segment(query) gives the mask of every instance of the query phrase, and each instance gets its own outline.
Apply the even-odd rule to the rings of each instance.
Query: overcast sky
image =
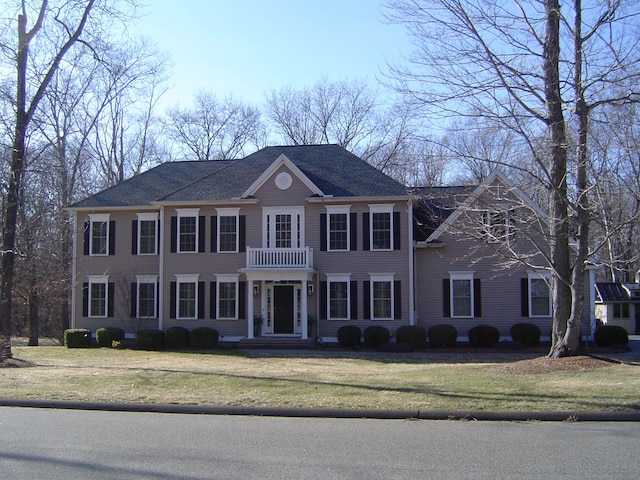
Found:
[[[285,86],[296,88],[309,87],[325,76],[331,82],[348,79],[368,79],[374,88],[386,61],[396,62],[409,53],[410,46],[402,27],[384,23],[381,1],[375,0],[205,0],[152,0],[147,8],[149,13],[139,24],[142,34],[156,42],[160,50],[169,54],[173,63],[171,83],[173,88],[163,103],[189,105],[195,92],[200,89],[210,90],[220,97],[231,95],[244,102],[256,104],[262,101],[265,92]]]

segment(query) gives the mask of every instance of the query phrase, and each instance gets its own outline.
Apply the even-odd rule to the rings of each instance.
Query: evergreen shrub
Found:
[[[191,330],[189,338],[190,344],[192,347],[206,349],[216,348],[219,338],[219,333],[216,329],[208,327],[199,327]]]
[[[521,344],[527,347],[531,347],[536,346],[540,343],[541,331],[535,324],[527,323],[518,323],[511,326],[510,333],[513,341]]]
[[[135,343],[137,347],[145,350],[161,350],[164,346],[165,340],[165,336],[164,331],[160,330],[152,329],[140,329],[136,334],[135,339]]]
[[[477,325],[468,331],[469,342],[472,347],[488,348],[492,348],[498,344],[500,336],[500,332],[496,327],[489,325]]]
[[[625,346],[628,342],[628,333],[623,327],[614,325],[603,325],[596,329],[594,336],[594,343],[598,346],[604,347],[615,346]]]
[[[429,344],[432,348],[450,348],[456,346],[457,337],[458,333],[456,328],[452,325],[448,324],[437,324],[430,327],[427,332]]]
[[[64,332],[64,344],[69,348],[81,348],[90,347],[91,343],[91,332],[87,329],[66,329]]]
[[[188,329],[183,327],[177,326],[168,328],[165,332],[165,344],[167,348],[178,349],[185,348],[189,346],[190,333]]]
[[[363,333],[364,341],[364,346],[371,348],[379,348],[384,345],[387,344],[391,336],[388,329],[379,325],[373,325],[366,327]]]
[[[96,342],[98,346],[103,347],[111,347],[114,345],[114,341],[118,342],[122,342],[125,338],[125,334],[124,330],[120,328],[110,327],[103,328],[96,329]]]
[[[427,344],[427,333],[425,329],[419,326],[400,326],[396,332],[396,343],[400,343],[412,345],[414,347],[420,349],[425,348]]]
[[[352,325],[346,325],[339,327],[337,332],[337,336],[340,347],[352,348],[356,347],[360,344],[361,336],[361,330],[358,326]]]

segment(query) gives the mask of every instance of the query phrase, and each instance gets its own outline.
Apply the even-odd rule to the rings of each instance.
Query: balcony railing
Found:
[[[313,250],[309,247],[294,249],[256,248],[247,247],[247,269],[306,269],[313,268]]]

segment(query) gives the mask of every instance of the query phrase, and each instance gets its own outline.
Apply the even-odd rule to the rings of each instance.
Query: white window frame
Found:
[[[216,319],[223,320],[238,320],[239,300],[239,274],[221,274],[216,276]],[[221,283],[233,283],[235,286],[235,309],[233,317],[223,317],[220,315],[221,289]]]
[[[350,205],[340,206],[335,206],[326,206],[326,212],[327,216],[326,221],[326,233],[327,237],[326,239],[327,251],[331,251],[335,252],[342,251],[350,251],[351,247],[350,242],[350,234],[352,226],[351,227]],[[346,216],[347,233],[346,231],[347,240],[345,249],[335,249],[331,248],[331,215],[340,215],[342,214]]]
[[[216,235],[217,236],[216,240],[217,252],[220,253],[239,253],[239,216],[240,208],[216,208],[218,219],[218,223]],[[232,250],[221,250],[221,217],[235,217],[235,248]]]
[[[157,255],[158,241],[158,213],[137,213],[138,221],[137,244],[137,249],[138,255],[144,256],[147,255],[152,256]],[[142,233],[142,222],[154,222],[155,227],[154,229],[154,233],[153,252],[142,253],[141,247]]]
[[[88,291],[87,295],[88,301],[88,311],[87,313],[89,318],[107,318],[109,313],[109,275],[88,275]],[[103,284],[105,289],[104,304],[104,315],[93,315],[92,312],[92,284]]]
[[[263,248],[275,248],[276,239],[275,234],[275,215],[291,215],[291,222],[292,226],[291,235],[291,249],[301,249],[305,247],[305,211],[304,207],[264,207],[262,210],[262,223],[263,227],[262,232],[262,240]]]
[[[528,272],[528,298],[529,312],[528,310],[529,317],[536,318],[548,318],[552,317],[553,313],[552,297],[551,282],[552,278],[550,272]],[[533,313],[533,300],[532,295],[533,291],[532,286],[532,280],[543,280],[546,284],[548,288],[549,295],[548,296],[549,299],[548,304],[548,314],[541,315]]]
[[[394,204],[374,204],[372,205],[368,205],[369,209],[369,243],[371,251],[394,251]],[[374,227],[374,214],[380,214],[378,213],[389,214],[390,223],[389,224],[389,248],[375,248],[373,235]]]
[[[158,289],[157,285],[158,281],[158,275],[136,275],[136,318],[157,318],[157,311]],[[153,311],[151,316],[141,316],[140,313],[141,310],[140,305],[141,297],[140,292],[140,288],[141,284],[151,284],[153,287]]]
[[[449,294],[450,296],[450,312],[451,318],[474,318],[475,314],[474,308],[475,304],[474,291],[474,272],[449,272],[450,282]],[[469,281],[470,287],[470,315],[457,315],[455,311],[454,292],[454,281]]]
[[[395,294],[394,290],[395,286],[394,278],[395,274],[370,274],[370,304],[371,320],[382,321],[394,320],[395,304]],[[375,293],[374,283],[390,283],[390,305],[391,305],[389,317],[375,317],[375,298],[374,291]]]
[[[488,243],[504,243],[509,244],[514,238],[516,231],[512,216],[512,211],[508,208],[504,208],[496,207],[496,208],[485,210],[482,214],[482,226],[485,237]],[[493,216],[501,216],[499,217],[505,221],[498,224],[493,223]],[[504,234],[496,235],[496,229],[499,228],[504,230]]]
[[[90,231],[89,246],[89,252],[90,256],[108,256],[109,254],[110,223],[110,214],[89,214],[89,221],[90,223],[89,227]],[[93,249],[94,229],[94,223],[106,223],[106,229],[105,252],[103,253],[94,253]]]
[[[200,208],[196,208],[194,209],[176,209],[177,215],[176,249],[177,253],[198,253],[199,249],[199,214]],[[194,250],[181,250],[181,244],[180,239],[181,233],[180,226],[181,228],[180,222],[181,218],[195,218],[195,240],[194,244],[195,246]]]
[[[327,297],[326,301],[327,315],[327,320],[340,320],[345,321],[351,319],[350,315],[351,309],[351,287],[350,289],[351,274],[326,274],[327,286]],[[346,283],[347,304],[346,309],[346,317],[331,317],[331,283]]]
[[[177,319],[182,320],[193,320],[197,319],[199,306],[198,303],[198,290],[199,274],[193,275],[186,275],[176,274],[176,310],[175,314]],[[186,316],[184,317],[180,315],[180,288],[181,284],[195,284],[194,293],[195,298],[194,307],[194,316]]]

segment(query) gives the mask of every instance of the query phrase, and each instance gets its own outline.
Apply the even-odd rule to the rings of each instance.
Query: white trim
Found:
[[[157,308],[158,300],[158,275],[136,275],[136,318],[157,318],[158,314]],[[153,314],[150,316],[139,316],[140,308],[140,284],[153,284]]]
[[[89,256],[109,256],[110,230],[110,213],[105,213],[103,214],[89,214]],[[93,241],[94,231],[93,224],[96,223],[106,223],[106,234],[105,253],[93,253]]]
[[[158,330],[164,330],[164,282],[164,270],[165,262],[164,258],[165,244],[164,238],[166,233],[164,228],[165,212],[165,208],[162,204],[160,208],[159,222],[158,223],[160,241],[159,242],[158,269],[159,273],[158,294]],[[172,235],[169,230],[169,235]]]
[[[251,185],[242,195],[241,198],[251,197],[256,194],[259,189],[283,166],[290,170],[292,174],[296,176],[313,194],[323,197],[325,196],[321,189],[312,182],[294,163],[283,154],[281,154]]]
[[[326,303],[327,320],[332,321],[346,321],[351,320],[351,284],[350,286],[351,278],[351,274],[325,274],[327,282]],[[331,311],[330,304],[331,306],[330,285],[332,283],[346,283],[347,304],[346,311],[346,317],[331,317]],[[353,299],[355,302],[357,299]]]
[[[369,251],[394,251],[394,204],[369,204]],[[382,213],[389,215],[389,248],[374,248],[373,234],[374,226],[373,215]],[[412,223],[412,221],[408,223]]]
[[[138,228],[137,235],[137,255],[145,256],[146,255],[158,255],[158,231],[159,215],[156,211],[152,213],[136,213],[138,221],[137,228]],[[153,253],[141,253],[141,221],[150,221],[154,222],[155,226],[154,241],[154,249]]]
[[[262,207],[262,248],[276,248],[275,243],[275,215],[291,215],[291,249],[300,248],[305,248],[305,208],[302,206],[292,206],[288,207]],[[299,226],[298,219],[300,220]]]
[[[527,301],[528,305],[528,314],[530,318],[551,318],[553,315],[553,309],[551,285],[552,277],[551,273],[547,271],[531,271],[527,273],[528,277],[528,297]],[[549,300],[548,305],[548,314],[544,315],[533,315],[532,288],[532,280],[544,280],[548,288],[548,296]]]
[[[409,256],[408,260],[409,272],[409,290],[408,288],[409,296],[409,300],[410,316],[409,321],[411,326],[417,325],[417,309],[415,303],[415,250],[410,247],[414,244],[413,219],[413,203],[410,199],[408,202],[408,220],[407,224],[408,234],[407,232],[408,246],[407,250]]]
[[[326,246],[328,252],[342,252],[351,250],[350,239],[351,241],[351,228],[352,230],[350,210],[351,205],[325,205],[327,217],[326,218]],[[347,244],[345,249],[332,249],[330,240],[331,236],[331,231],[330,227],[331,223],[330,215],[346,215],[347,237]]]
[[[239,310],[239,274],[216,274],[216,306],[215,304],[216,314],[215,318],[221,320],[238,320],[239,316],[238,314]],[[220,302],[221,298],[220,291],[220,283],[233,283],[235,286],[235,308],[233,317],[222,317],[220,314]],[[252,296],[249,301],[252,301]]]
[[[394,306],[395,298],[395,281],[394,283],[395,274],[391,273],[369,273],[370,285],[370,290],[369,294],[370,300],[370,310],[371,320],[380,321],[385,321],[394,320],[395,304]],[[390,285],[391,306],[390,313],[391,313],[390,317],[375,317],[374,300],[374,283],[389,283]]]
[[[87,275],[88,281],[88,288],[87,297],[88,301],[87,318],[108,318],[109,312],[109,275]],[[92,315],[91,308],[92,301],[91,288],[91,284],[103,284],[105,289],[104,308],[105,315]]]
[[[235,253],[239,253],[239,237],[240,233],[239,218],[240,210],[239,206],[234,208],[216,208],[217,217],[216,240],[216,252],[224,254]],[[221,228],[221,224],[220,219],[223,217],[231,217],[235,218],[235,248],[232,250],[221,250],[220,241]]]
[[[198,208],[180,209],[176,208],[175,210],[177,214],[176,243],[176,253],[189,253],[191,254],[199,252],[199,215],[200,209]],[[181,233],[180,226],[180,218],[195,218],[195,240],[194,244],[195,246],[194,250],[181,251],[180,247],[180,237]]]
[[[449,285],[450,307],[450,318],[474,318],[475,314],[474,308],[475,304],[474,291],[474,271],[462,271],[458,272],[454,271],[449,273],[449,277],[450,281]],[[454,290],[453,285],[454,281],[469,281],[470,285],[470,315],[455,315],[455,306],[453,292]]]
[[[176,278],[176,290],[175,294],[176,300],[176,306],[175,316],[177,320],[194,320],[198,318],[198,290],[199,274],[174,274]],[[195,288],[194,317],[180,317],[180,284],[195,284]]]
[[[77,310],[76,306],[77,296],[77,277],[78,279],[77,266],[78,228],[78,212],[73,210],[72,214],[73,230],[74,234],[72,237],[72,277],[71,300],[71,317],[70,328],[77,328],[76,320]]]

